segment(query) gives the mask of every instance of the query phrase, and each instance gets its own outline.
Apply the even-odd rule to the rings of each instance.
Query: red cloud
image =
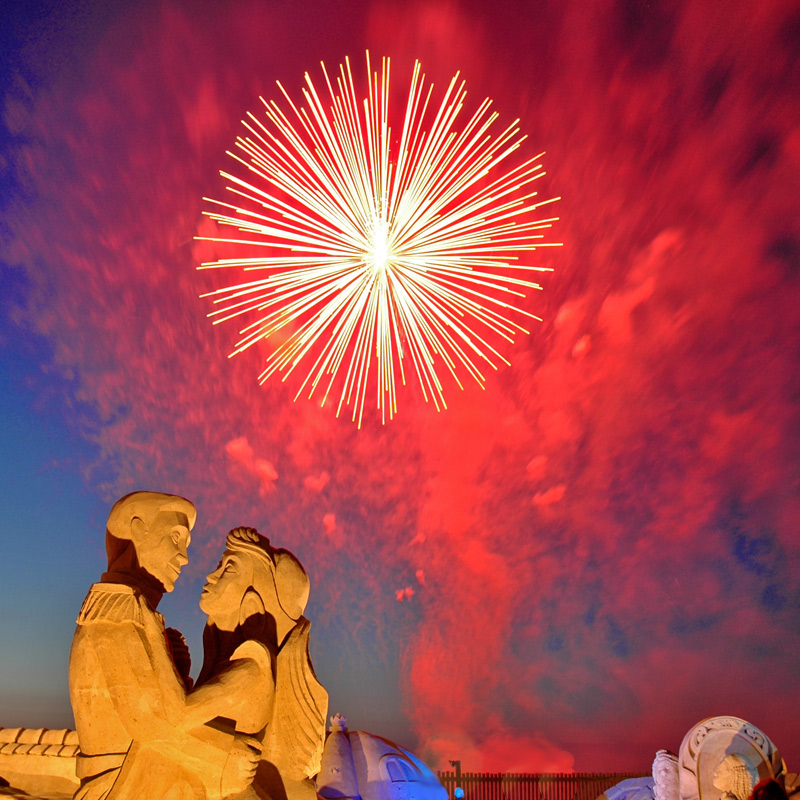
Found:
[[[532,504],[535,506],[548,506],[558,502],[563,499],[566,489],[566,487],[562,484],[558,485],[541,492],[537,492],[532,499]]]
[[[328,484],[330,480],[330,476],[328,472],[323,470],[319,475],[309,475],[304,479],[303,484],[307,490],[317,493],[320,493]]]
[[[398,602],[402,602],[405,600],[409,600],[415,595],[415,591],[411,586],[407,586],[401,589],[395,591],[395,595]]]
[[[243,465],[249,472],[257,476],[260,482],[260,490],[262,494],[274,492],[278,474],[271,462],[265,459],[256,457],[252,448],[245,437],[240,437],[227,443],[226,451],[232,460]]]

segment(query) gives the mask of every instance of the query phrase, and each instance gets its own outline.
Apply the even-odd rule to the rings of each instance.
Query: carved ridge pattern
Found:
[[[84,601],[76,621],[80,626],[97,622],[109,622],[116,623],[130,621],[138,625],[143,625],[142,613],[136,597],[131,591],[123,592],[119,591],[114,587],[108,589],[93,587]]]
[[[0,728],[0,755],[24,755],[69,758],[75,757],[79,752],[79,747],[77,733],[70,729],[52,729]]]
[[[762,749],[766,749],[767,745],[766,746],[765,736],[757,729],[751,726],[747,726],[745,729],[745,733],[755,742],[759,744]]]

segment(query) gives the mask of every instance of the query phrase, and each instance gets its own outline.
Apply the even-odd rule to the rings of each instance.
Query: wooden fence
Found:
[[[623,780],[630,778],[649,777],[643,773],[519,773],[515,774],[462,772],[458,783],[455,772],[439,772],[438,776],[452,800],[456,786],[460,785],[464,792],[464,800],[594,800],[606,790]]]

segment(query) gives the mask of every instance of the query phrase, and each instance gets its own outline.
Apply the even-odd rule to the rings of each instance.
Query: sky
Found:
[[[458,757],[465,771],[648,771],[658,748],[677,751],[685,732],[706,716],[741,716],[769,734],[794,772],[800,761],[800,602],[800,7],[787,0],[718,3],[620,0],[257,2],[37,2],[9,4],[1,43],[0,217],[0,557],[7,570],[0,589],[0,726],[71,727],[66,670],[74,621],[88,587],[105,570],[104,521],[115,498],[140,488],[190,497],[199,511],[187,568],[159,610],[188,637],[196,672],[202,660],[200,592],[232,526],[251,525],[299,557],[311,577],[312,656],[316,673],[350,726],[396,740],[437,768]],[[490,96],[502,121],[518,118],[534,152],[546,151],[544,192],[561,196],[555,235],[565,246],[537,252],[544,289],[524,301],[543,320],[507,349],[510,365],[488,375],[486,387],[445,385],[448,409],[438,413],[411,384],[399,392],[397,417],[387,425],[368,413],[361,428],[314,400],[293,401],[298,385],[273,379],[259,387],[263,347],[229,358],[237,330],[207,321],[207,273],[200,272],[203,196],[216,192],[242,117],[281,83],[299,93],[305,71],[360,58],[365,50],[390,57],[399,87],[417,58],[438,90],[460,69],[472,104]]]

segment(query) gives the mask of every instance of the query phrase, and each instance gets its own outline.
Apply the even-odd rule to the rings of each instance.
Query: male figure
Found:
[[[137,492],[121,498],[110,510],[106,538],[108,571],[92,586],[80,611],[70,657],[70,692],[81,749],[77,770],[81,783],[74,800],[126,800],[130,798],[160,800],[201,800],[222,797],[245,788],[253,776],[258,757],[246,737],[197,723],[203,716],[195,704],[192,715],[187,713],[186,674],[179,675],[170,650],[162,616],[155,610],[164,592],[171,592],[183,566],[188,562],[187,551],[196,514],[193,504],[181,497],[149,492]],[[209,710],[207,720],[218,715]]]

